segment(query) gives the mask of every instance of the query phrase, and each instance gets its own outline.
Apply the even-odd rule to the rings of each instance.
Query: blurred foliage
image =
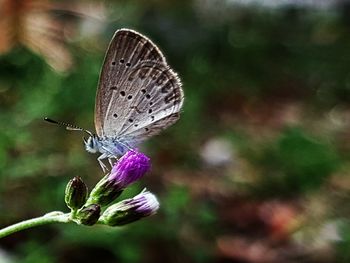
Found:
[[[303,133],[300,129],[294,128],[282,132],[280,138],[276,138],[272,145],[265,145],[265,149],[260,153],[261,157],[258,163],[263,170],[263,176],[262,181],[258,186],[269,195],[271,194],[279,196],[290,195],[298,195],[312,189],[319,189],[326,179],[337,169],[339,162],[336,154],[330,145],[327,145],[314,138]]]
[[[82,227],[71,225],[50,225],[17,233],[0,241],[1,249],[9,262],[233,262],[349,262],[350,231],[348,203],[350,190],[350,54],[349,5],[344,4],[323,9],[289,5],[272,8],[236,4],[232,1],[192,0],[187,1],[94,1],[104,8],[92,8],[89,1],[73,1],[49,2],[52,6],[42,11],[59,22],[65,47],[72,58],[73,67],[66,71],[56,71],[49,66],[48,51],[58,46],[46,46],[44,54],[19,41],[0,55],[0,151],[1,227],[24,219],[41,215],[52,210],[64,210],[64,188],[70,178],[79,175],[92,187],[102,175],[95,156],[84,152],[80,133],[67,131],[41,121],[45,116],[75,124],[93,131],[94,98],[100,69],[108,42],[117,28],[132,28],[147,35],[162,49],[169,63],[179,74],[182,80],[186,98],[182,116],[178,123],[143,145],[142,150],[152,158],[152,172],[122,195],[129,198],[145,187],[159,196],[161,207],[157,215],[124,228]]]

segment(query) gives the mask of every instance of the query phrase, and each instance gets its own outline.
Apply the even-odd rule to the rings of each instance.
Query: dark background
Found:
[[[64,203],[64,186],[73,176],[81,176],[91,189],[102,175],[95,156],[84,151],[81,133],[67,131],[41,120],[46,116],[72,123],[93,131],[94,100],[99,72],[107,45],[115,30],[122,28],[132,28],[151,38],[162,50],[171,66],[178,72],[183,82],[185,102],[181,119],[173,126],[142,145],[142,151],[152,159],[152,171],[122,194],[121,199],[133,196],[145,187],[157,195],[161,204],[158,214],[122,228],[102,226],[85,227],[72,224],[57,224],[42,226],[17,233],[0,240],[0,262],[46,263],[51,262],[153,262],[349,262],[350,254],[349,194],[350,190],[350,4],[342,1],[299,1],[293,5],[288,1],[264,1],[264,5],[242,1],[212,1],[208,0],[176,1],[79,1],[3,0],[0,4],[0,224],[5,226],[55,210],[68,211]]]

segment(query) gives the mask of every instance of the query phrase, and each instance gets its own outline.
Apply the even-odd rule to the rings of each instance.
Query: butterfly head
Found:
[[[99,144],[98,137],[95,135],[91,135],[86,139],[85,137],[83,138],[86,151],[87,151],[91,153],[95,153],[99,151]]]

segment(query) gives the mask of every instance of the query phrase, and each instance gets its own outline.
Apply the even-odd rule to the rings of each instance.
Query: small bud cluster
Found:
[[[87,187],[80,177],[76,177],[70,180],[66,187],[65,196],[65,201],[67,205],[72,211],[72,219],[77,223],[90,226],[96,224],[97,222],[111,226],[119,226],[124,225],[154,214],[158,210],[159,206],[157,198],[151,193],[145,190],[139,194],[132,198],[123,200],[115,204],[110,205],[116,198],[120,196],[124,189],[128,186],[141,178],[150,168],[150,159],[143,154],[133,150],[131,150],[121,157],[113,167],[110,173],[106,175],[98,182],[89,195]],[[102,208],[109,205],[104,212],[101,213]]]

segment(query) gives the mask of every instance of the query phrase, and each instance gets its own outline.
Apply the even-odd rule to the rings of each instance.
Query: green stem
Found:
[[[55,211],[44,215],[44,216],[39,217],[23,221],[7,227],[0,230],[0,238],[2,238],[16,232],[33,227],[51,223],[67,223],[72,221],[69,213],[64,214],[64,213],[59,211]]]

